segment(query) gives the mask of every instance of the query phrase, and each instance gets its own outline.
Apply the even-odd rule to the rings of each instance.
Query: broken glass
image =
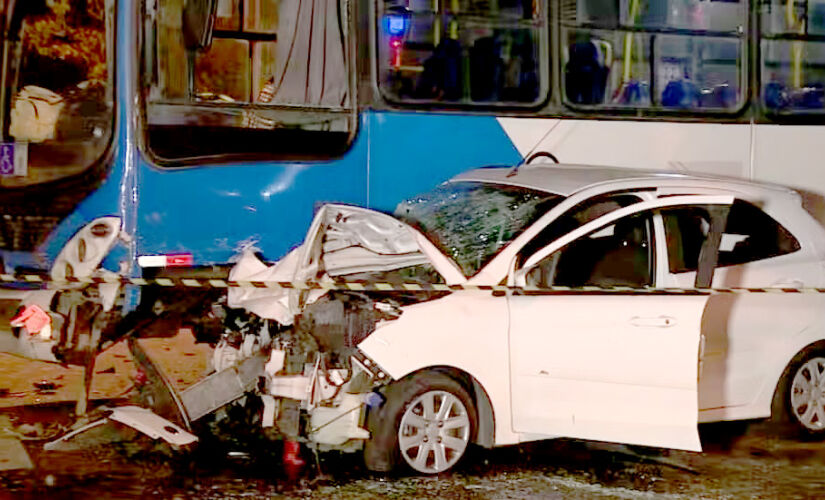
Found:
[[[562,196],[521,187],[470,182],[444,183],[432,191],[404,201],[397,206],[395,216],[418,229],[444,253],[455,261],[466,276],[472,276],[504,247],[539,217],[562,200]]]

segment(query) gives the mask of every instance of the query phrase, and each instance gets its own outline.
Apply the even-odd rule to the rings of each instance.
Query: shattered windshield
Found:
[[[421,231],[444,253],[455,261],[466,276],[474,275],[505,246],[548,210],[560,202],[564,198],[558,195],[521,187],[498,185],[475,182],[444,183],[432,191],[422,194],[400,203],[395,210],[395,216]]]

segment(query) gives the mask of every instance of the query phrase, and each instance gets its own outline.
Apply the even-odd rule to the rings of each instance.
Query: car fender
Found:
[[[375,332],[358,345],[359,349],[380,366],[390,377],[397,380],[430,367],[448,367],[466,374],[476,381],[479,389],[486,393],[495,419],[495,434],[494,445],[519,443],[519,435],[512,430],[511,420],[508,347],[507,330],[508,325],[506,297],[495,297],[488,291],[461,290],[439,299],[403,307],[403,315],[397,320],[379,325]]]
[[[743,418],[761,418],[770,416],[773,397],[776,389],[787,366],[796,355],[805,349],[818,342],[825,342],[825,312],[818,317],[816,322],[788,337],[787,341],[780,344],[782,346],[773,362],[766,371],[762,386],[752,405],[752,415],[740,417]],[[825,311],[824,304],[820,304],[819,311]],[[825,296],[820,296],[821,302],[825,302]]]

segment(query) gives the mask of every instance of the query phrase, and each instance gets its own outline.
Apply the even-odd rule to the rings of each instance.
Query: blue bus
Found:
[[[300,242],[315,212],[323,203],[336,202],[392,211],[398,203],[465,170],[482,165],[516,165],[537,152],[567,163],[704,172],[782,183],[804,190],[809,209],[822,219],[825,179],[818,155],[825,116],[825,1],[819,0],[6,0],[2,1],[2,82],[0,93],[0,268],[5,275],[43,275],[57,280],[106,273],[134,278],[225,277],[233,256],[254,245],[269,260],[279,259]],[[105,306],[123,317],[152,307],[157,295],[129,286],[121,297]],[[26,283],[6,281],[0,300],[23,300],[30,292]]]

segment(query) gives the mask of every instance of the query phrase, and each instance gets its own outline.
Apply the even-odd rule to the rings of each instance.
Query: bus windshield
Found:
[[[2,17],[5,21],[3,84],[0,90],[0,119],[3,137],[0,147],[0,187],[21,187],[63,179],[81,173],[98,162],[108,145],[112,134],[113,114],[113,0],[56,0],[45,2],[2,2]]]

